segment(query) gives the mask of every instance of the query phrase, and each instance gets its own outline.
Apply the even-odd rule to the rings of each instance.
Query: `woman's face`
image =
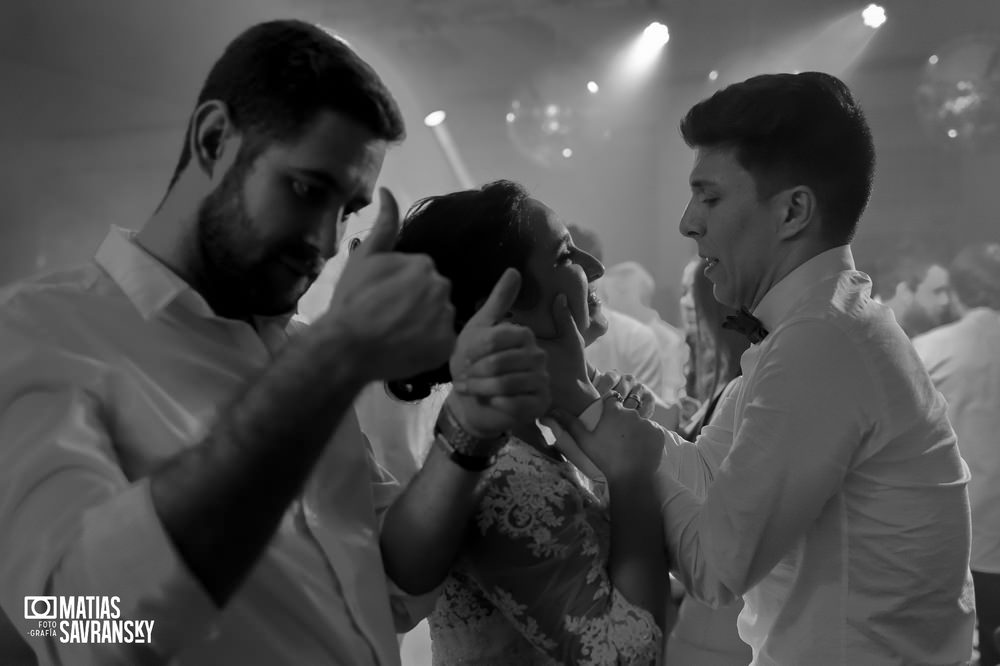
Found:
[[[690,335],[695,334],[697,330],[696,311],[693,293],[693,286],[697,271],[700,262],[698,258],[693,258],[685,267],[682,275],[680,305],[682,326],[686,334]]]
[[[586,344],[590,344],[607,331],[608,323],[592,284],[604,274],[604,267],[595,257],[575,247],[567,229],[552,210],[535,199],[528,199],[525,204],[532,227],[533,248],[525,269],[534,280],[538,291],[533,307],[527,309],[513,308],[511,321],[531,328],[539,338],[553,338],[557,333],[552,311],[555,299],[561,293],[566,295],[569,309]]]

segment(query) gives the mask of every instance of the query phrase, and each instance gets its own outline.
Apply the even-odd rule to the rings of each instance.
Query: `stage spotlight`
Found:
[[[587,84],[587,88],[590,93],[595,94],[599,92],[599,88],[598,84],[594,81],[589,81]]]
[[[441,124],[446,119],[446,113],[442,110],[436,110],[427,115],[424,120],[425,125],[429,127],[435,127]]]
[[[937,64],[939,59],[937,55],[931,55],[928,59],[929,64],[933,65]]]
[[[562,151],[562,155],[563,157],[568,159],[569,158],[573,155],[573,152],[571,148],[564,148]]]
[[[709,72],[708,77],[710,81],[715,81],[717,80],[719,76],[719,72],[717,70],[713,70]]]
[[[886,13],[884,8],[875,4],[869,4],[862,12],[863,24],[874,29],[879,27],[885,23],[886,19]]]
[[[654,52],[658,51],[669,42],[670,34],[667,26],[659,22],[651,22],[644,30],[641,39],[644,48],[648,49]]]

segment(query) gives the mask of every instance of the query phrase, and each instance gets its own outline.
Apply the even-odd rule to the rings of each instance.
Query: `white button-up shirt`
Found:
[[[972,545],[971,568],[978,572],[1000,574],[1000,312],[987,308],[976,308],[966,313],[959,321],[933,330],[913,340],[914,346],[926,364],[931,378],[948,402],[948,414],[958,437],[958,445],[971,470],[969,493],[972,512]]]
[[[408,602],[385,578],[378,543],[378,520],[399,487],[374,464],[353,412],[349,413],[328,445],[301,497],[289,510],[266,551],[225,608],[218,610],[180,559],[153,508],[147,477],[160,463],[201,441],[217,414],[271,359],[297,324],[286,317],[247,323],[218,318],[195,291],[118,229],[110,232],[90,266],[19,284],[0,296],[0,602],[42,664],[167,664],[187,666],[303,664],[392,665],[400,663],[395,633],[412,625]],[[24,620],[23,599],[29,595],[118,595],[123,619],[155,620],[151,638],[156,657],[142,654],[133,646],[63,644],[56,639],[25,636],[37,623]]]
[[[688,590],[709,603],[727,602],[742,594],[746,604],[738,622],[741,637],[753,648],[754,665],[811,666],[865,666],[966,663],[970,659],[975,607],[968,567],[970,532],[967,488],[969,471],[959,455],[943,397],[934,388],[916,353],[888,310],[870,299],[870,279],[855,270],[849,246],[826,251],[800,266],[771,289],[754,312],[771,334],[742,357],[743,374],[719,406],[720,413],[694,446],[671,434],[661,472],[665,529],[674,562]]]

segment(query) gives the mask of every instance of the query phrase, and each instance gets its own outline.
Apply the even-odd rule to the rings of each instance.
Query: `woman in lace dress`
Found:
[[[531,422],[514,433],[481,483],[479,506],[461,554],[429,620],[434,665],[473,664],[480,666],[552,664],[654,664],[660,657],[663,617],[668,598],[667,568],[661,522],[651,475],[658,461],[640,453],[632,460],[604,463],[587,478],[548,442],[545,430]],[[406,218],[396,250],[430,254],[439,272],[451,280],[457,327],[474,312],[506,268],[515,267],[522,275],[522,289],[507,319],[532,329],[539,341],[547,341],[554,408],[580,415],[588,404],[563,404],[558,396],[579,395],[579,391],[558,391],[565,381],[585,386],[591,400],[599,398],[583,359],[583,348],[606,331],[607,324],[591,284],[604,273],[599,261],[575,247],[560,218],[514,183],[500,181],[480,188],[419,201]],[[432,372],[388,387],[396,396],[410,401],[426,397],[433,386],[452,382],[447,366]],[[614,406],[614,395],[604,397],[606,409],[635,408],[640,399]],[[453,390],[470,390],[475,378],[457,378]]]

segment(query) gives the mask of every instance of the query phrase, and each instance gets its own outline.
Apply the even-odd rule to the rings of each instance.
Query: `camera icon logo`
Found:
[[[24,616],[26,620],[52,620],[57,619],[58,604],[56,596],[24,596]]]

